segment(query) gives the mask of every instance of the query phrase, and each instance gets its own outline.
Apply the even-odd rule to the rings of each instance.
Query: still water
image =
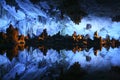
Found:
[[[12,80],[16,79],[23,80],[52,80],[50,79],[54,80],[59,79],[61,75],[62,74],[66,73],[75,62],[77,62],[78,65],[79,63],[79,68],[81,69],[88,74],[94,73],[97,72],[104,72],[109,71],[114,67],[120,67],[120,47],[115,48],[111,48],[110,46],[109,50],[103,47],[102,49],[97,51],[97,53],[95,53],[93,48],[89,49],[90,50],[85,49],[80,51],[66,50],[62,49],[64,50],[57,51],[52,49],[47,50],[46,53],[44,53],[39,49],[35,49],[31,47],[29,49],[25,49],[17,51],[18,53],[18,54],[14,52],[13,54],[8,53],[11,51],[6,51],[5,53],[0,55],[0,75],[1,79],[6,80]],[[10,55],[15,56],[11,58],[12,57]]]

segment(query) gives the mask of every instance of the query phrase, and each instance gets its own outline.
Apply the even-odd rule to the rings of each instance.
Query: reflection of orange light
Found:
[[[19,49],[20,50],[24,50],[25,46],[24,44],[20,44],[18,45]]]
[[[82,50],[81,48],[78,48],[78,52]]]
[[[45,49],[45,47],[43,46],[41,46],[37,48],[39,48],[39,49],[44,51]]]
[[[74,47],[72,51],[73,51],[75,54],[77,50],[78,52],[82,50],[83,49],[78,47],[80,46],[75,46],[77,47]]]
[[[73,48],[73,50],[72,50],[75,54],[76,52],[76,48]]]
[[[37,38],[40,40],[44,40],[44,38],[40,37]]]
[[[94,47],[95,49],[94,54],[97,55],[98,53],[99,48],[101,51],[103,46],[104,47],[105,47],[108,51],[110,47],[115,47],[120,45],[116,43],[118,43],[120,42],[114,39],[110,40],[110,36],[107,36],[106,39],[102,39],[102,37],[99,37],[97,31],[94,33],[94,40],[90,40],[88,33],[86,36],[80,35],[76,35],[78,34],[74,31],[73,35],[71,36],[62,36],[62,39],[60,36],[60,40],[58,36],[56,39],[56,41],[54,41],[57,43],[58,43],[60,42],[56,42],[57,40],[58,41],[62,41],[61,42],[67,39],[72,41],[69,42],[73,42],[72,45],[73,43],[72,49],[73,47],[73,51],[75,54],[77,50],[78,52],[86,48],[87,48],[86,50],[87,52],[87,49],[91,48],[91,44],[93,43],[92,47]],[[27,44],[24,42],[28,40],[25,39],[29,39],[28,41],[28,46],[32,46],[34,45],[32,44],[29,45],[29,42],[33,40],[33,41],[37,40],[36,43],[38,42],[39,45],[39,41],[40,39],[42,43],[43,42],[44,42],[49,41],[49,42],[47,43],[53,44],[52,46],[49,46],[53,48],[54,46],[54,43],[53,41],[50,41],[49,40],[49,39],[52,40],[51,38],[55,39],[51,36],[48,36],[46,31],[44,30],[42,34],[40,36],[30,39],[29,35],[25,37],[24,35],[20,35],[19,37],[18,29],[16,29],[11,25],[7,30],[6,32],[8,33],[2,33],[1,31],[0,36],[1,38],[2,36],[2,40],[0,42],[1,43],[5,44],[3,43],[5,42],[9,43],[11,42],[15,42],[15,44],[17,43],[17,47],[16,46],[15,47],[16,49],[12,50],[14,53],[14,54],[18,52],[17,51],[18,49],[16,48],[18,47],[21,51],[22,50],[25,48],[25,43],[27,46]],[[48,46],[46,48],[46,42],[44,46],[44,43],[43,46],[41,46],[38,48],[44,51],[46,51]],[[79,46],[82,46],[78,44],[82,43],[83,45],[82,49],[81,47],[80,49]],[[95,43],[99,44],[94,46],[94,42]],[[61,34],[56,34],[57,36]],[[90,44],[86,44],[88,43],[90,42]],[[43,41],[41,40],[45,40],[46,41]],[[95,48],[95,46],[96,46],[98,47]],[[62,47],[64,47],[63,44]],[[65,46],[68,47],[68,46],[69,45]],[[75,41],[72,40],[74,39]],[[50,43],[51,42],[53,43]]]
[[[84,44],[87,44],[87,41],[83,41]]]

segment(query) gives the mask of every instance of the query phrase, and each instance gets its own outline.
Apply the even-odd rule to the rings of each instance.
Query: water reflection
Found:
[[[12,60],[12,58],[18,55],[19,51],[23,51],[25,48],[24,44],[20,44],[16,45],[8,47],[0,47],[0,54],[2,54],[6,53],[7,57],[11,60]]]
[[[108,36],[104,39],[98,36],[97,32],[94,33],[94,38],[93,40],[89,38],[89,35],[84,36],[82,35],[76,35],[75,31],[72,36],[61,36],[60,33],[57,34],[53,36],[48,36],[46,32],[46,30],[44,30],[42,34],[31,39],[29,36],[25,37],[21,35],[20,36],[11,34],[13,35],[12,36],[8,34],[8,42],[5,36],[7,34],[1,33],[2,40],[1,38],[0,53],[0,79],[7,80],[13,79],[28,80],[64,80],[75,79],[75,80],[83,78],[83,79],[88,80],[92,73],[92,76],[96,76],[96,72],[98,74],[105,74],[101,75],[106,77],[106,73],[107,74],[111,75],[110,72],[118,75],[120,70],[120,53],[119,55],[120,48],[120,44],[119,40],[111,39],[110,41],[110,36]],[[13,31],[14,33],[14,28],[10,27],[10,33],[12,29]],[[119,76],[116,76],[117,80],[119,80]],[[7,42],[8,45],[3,45]],[[13,40],[9,39],[13,37]],[[112,79],[108,77],[107,79]],[[4,40],[5,38],[6,42]],[[14,44],[14,45],[11,44],[15,43]]]
[[[89,49],[83,48],[81,48],[79,52],[78,48],[79,50],[78,46],[75,47],[75,51],[74,53],[74,48],[71,50],[64,50],[66,49],[61,50],[58,52],[57,50],[49,49],[46,52],[46,54],[44,54],[44,50],[42,50],[46,48],[41,48],[45,46],[41,46],[40,48],[35,49],[32,47],[26,47],[25,50],[22,46],[18,45],[20,46],[15,46],[15,47],[8,50],[2,50],[0,51],[6,54],[0,54],[0,67],[1,67],[0,71],[1,75],[0,76],[4,78],[2,79],[13,79],[18,77],[19,78],[22,80],[25,79],[30,79],[27,77],[33,75],[31,79],[35,79],[39,80],[43,79],[44,80],[54,78],[61,79],[65,78],[66,80],[68,77],[66,79],[65,75],[74,75],[71,73],[75,73],[70,68],[76,61],[80,66],[80,71],[82,68],[82,72],[78,73],[79,74],[82,76],[81,73],[84,73],[84,76],[87,72],[89,75],[89,73],[97,71],[108,71],[112,68],[111,67],[116,71],[116,69],[120,70],[118,69],[120,68],[115,68],[112,66],[120,66],[120,53],[119,55],[120,48],[114,48],[110,47],[108,51],[104,46],[101,51],[99,50],[98,49],[97,54],[98,55],[94,54],[94,48]],[[69,68],[70,70],[70,71],[68,70]]]
[[[66,45],[68,46],[63,46],[59,45],[61,46],[58,45],[58,47],[51,45],[53,46],[47,45],[41,45],[34,47],[27,46],[24,44],[16,44],[16,45],[8,47],[0,47],[0,54],[2,54],[6,53],[7,57],[11,60],[16,56],[20,53],[19,52],[26,50],[29,52],[30,50],[31,52],[35,50],[33,49],[37,49],[40,50],[43,54],[44,55],[46,56],[47,52],[51,49],[55,50],[56,51],[58,52],[56,53],[62,53],[60,52],[64,50],[69,51],[73,51],[71,52],[75,54],[78,53],[85,52],[86,50],[87,53],[91,52],[91,48],[92,49],[92,53],[96,56],[100,53],[98,52],[102,52],[104,49],[109,52],[109,50],[116,48],[119,48],[119,45],[115,46],[115,44],[111,45],[109,44],[93,46],[94,47],[85,45],[82,46],[80,45],[74,45],[70,46]],[[89,61],[92,59],[88,56],[86,56],[86,60]],[[32,51],[31,49],[32,47]]]

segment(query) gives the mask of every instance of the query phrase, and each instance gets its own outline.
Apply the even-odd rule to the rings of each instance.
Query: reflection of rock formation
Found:
[[[77,35],[77,34],[75,31],[72,36],[61,36],[59,33],[53,36],[48,36],[47,34],[46,37],[48,37],[43,40],[42,41],[38,39],[40,41],[38,41],[40,44],[38,45],[40,49],[40,45],[41,44],[44,45],[44,48],[41,47],[42,52],[44,49],[48,49],[52,48],[58,51],[64,49],[69,50],[73,50],[74,54],[76,51],[88,50],[93,47],[94,49],[94,53],[96,56],[99,49],[101,52],[102,47],[104,47],[108,49],[109,51],[109,47],[113,47],[112,48],[116,47],[120,45],[120,42],[119,41],[114,39],[110,40],[110,37],[108,36],[107,35],[105,39],[102,39],[102,37],[99,37],[97,32],[94,33],[94,40],[91,40],[88,34],[85,36],[81,35]],[[43,31],[42,35],[44,33]],[[34,39],[33,40],[35,43]]]
[[[115,40],[113,37],[111,41],[110,38],[110,37],[108,34],[105,39],[102,39],[102,37],[99,37],[98,32],[97,34],[97,30],[94,34],[94,40],[90,39],[90,36],[88,34],[84,36],[82,35],[80,35],[75,32],[74,32],[72,36],[67,36],[69,35],[64,36],[60,35],[60,32],[59,32],[56,34],[52,36],[50,36],[47,34],[47,30],[45,28],[43,31],[39,36],[36,36],[32,38],[30,38],[28,34],[28,36],[21,35],[17,35],[19,34],[17,28],[14,28],[11,24],[7,30],[7,33],[0,32],[0,45],[1,43],[0,47],[1,49],[0,51],[1,53],[6,52],[8,53],[8,56],[12,56],[11,58],[17,55],[18,54],[18,50],[24,50],[24,49],[27,45],[28,49],[30,47],[39,48],[44,54],[45,55],[49,48],[50,50],[51,48],[58,51],[59,53],[61,49],[62,50],[64,49],[68,50],[72,50],[75,54],[77,50],[78,52],[84,50],[89,51],[89,49],[93,47],[93,51],[96,56],[99,49],[100,51],[104,46],[108,51],[110,47],[115,48],[113,47],[118,47],[120,44],[119,40]],[[7,51],[10,50],[12,51]]]
[[[12,58],[13,58],[18,55],[18,52],[24,50],[25,49],[25,45],[23,44],[18,44],[20,45],[16,45],[6,48],[1,48],[0,46],[0,54],[4,54],[6,52],[8,54],[6,54],[9,59],[12,60]]]
[[[87,73],[83,70],[82,69],[79,63],[77,62],[73,64],[67,71],[68,72],[62,73],[61,74],[59,78],[59,80],[81,80]]]
[[[116,72],[120,74],[120,67],[118,66],[112,66],[111,68],[111,72],[112,71]]]
[[[17,45],[9,49],[7,49],[6,54],[7,52],[7,56],[11,61],[12,59],[12,58],[18,55],[18,46]]]
[[[113,21],[119,22],[120,20],[120,15],[113,17],[112,20]]]

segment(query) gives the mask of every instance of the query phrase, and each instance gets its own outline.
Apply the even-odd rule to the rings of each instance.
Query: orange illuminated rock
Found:
[[[18,30],[19,29],[15,28],[10,24],[9,28],[7,28],[6,33],[7,31],[6,35],[7,33],[7,38],[8,42],[13,43],[17,43],[18,41],[18,34],[19,36]]]
[[[19,36],[19,38],[18,42],[22,44],[25,44],[25,39],[24,35],[20,35],[22,36]]]
[[[75,41],[77,37],[77,32],[76,34],[75,30],[72,36]]]

